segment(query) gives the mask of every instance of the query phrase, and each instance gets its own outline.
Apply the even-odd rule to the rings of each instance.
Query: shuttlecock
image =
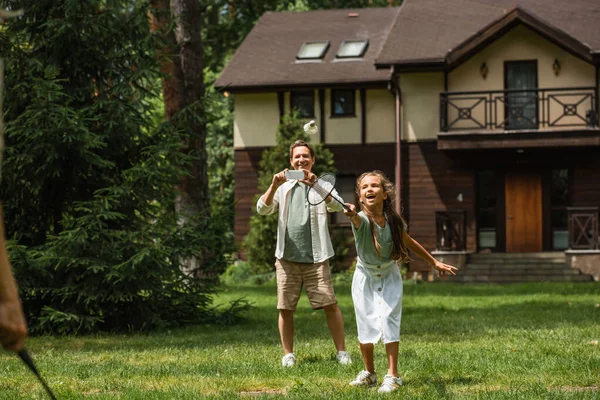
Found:
[[[310,135],[314,135],[318,132],[318,128],[315,121],[313,119],[306,124],[304,126],[304,131]]]

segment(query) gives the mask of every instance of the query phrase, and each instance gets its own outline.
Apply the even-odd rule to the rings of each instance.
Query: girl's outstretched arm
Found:
[[[458,270],[457,268],[443,263],[437,260],[415,240],[407,234],[409,233],[404,232],[403,237],[403,241],[407,248],[418,256],[438,271],[439,271],[441,276],[445,276],[447,272],[452,275],[457,275],[454,271]]]
[[[344,210],[344,214],[349,217],[355,229],[359,229],[360,226],[362,222],[362,220],[358,214],[357,213],[355,205],[350,203],[346,203],[346,207],[347,205],[349,209],[349,211]]]

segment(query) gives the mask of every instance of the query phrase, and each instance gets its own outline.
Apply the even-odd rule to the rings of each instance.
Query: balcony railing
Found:
[[[568,213],[569,249],[576,250],[596,250],[599,248],[600,244],[598,240],[598,207],[570,207],[567,209]]]
[[[459,210],[435,211],[436,225],[436,249],[443,251],[464,251],[466,248],[466,211],[461,209]]]
[[[454,131],[487,130],[518,130],[573,127],[587,128],[598,128],[596,88],[592,87],[573,87],[567,88],[460,92],[444,92],[440,94],[440,132]]]

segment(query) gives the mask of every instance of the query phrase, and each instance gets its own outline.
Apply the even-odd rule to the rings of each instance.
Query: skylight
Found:
[[[362,57],[365,52],[368,45],[368,40],[346,40],[348,41],[343,41],[338,50],[336,56],[338,58],[351,58]]]
[[[329,41],[316,41],[314,42],[304,42],[296,57],[299,60],[305,60],[318,59],[322,59],[329,46]]]

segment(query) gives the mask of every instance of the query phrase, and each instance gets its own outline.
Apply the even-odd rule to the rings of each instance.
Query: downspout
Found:
[[[402,104],[401,91],[398,84],[394,66],[392,66],[392,72],[391,81],[389,85],[389,89],[395,98],[395,189],[396,193],[395,206],[396,210],[400,215],[402,208],[402,204],[401,175],[402,177],[401,160],[402,145],[401,140],[401,116]]]
[[[596,127],[600,127],[600,101],[599,97],[600,93],[600,65],[596,65],[596,85],[595,89],[596,99],[596,114],[595,119],[596,123]]]

